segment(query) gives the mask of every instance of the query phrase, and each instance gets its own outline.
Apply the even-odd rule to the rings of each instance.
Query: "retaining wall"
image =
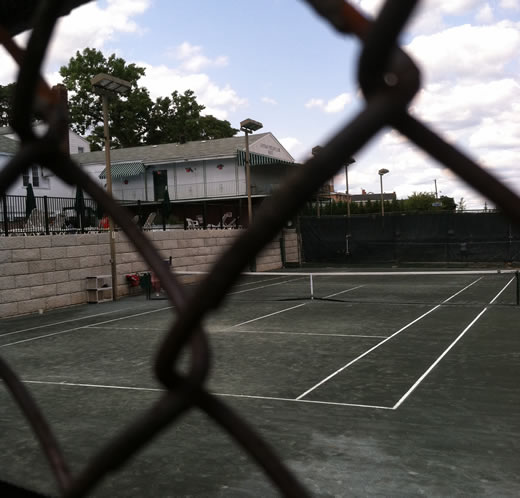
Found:
[[[80,304],[87,302],[86,277],[111,274],[108,232],[91,234],[0,237],[0,317],[6,317]],[[207,271],[221,253],[230,246],[242,230],[173,230],[169,231],[146,232],[165,260],[172,257],[172,266],[179,270]],[[150,269],[123,232],[116,232],[117,274],[117,295],[122,296],[129,293],[125,275]],[[282,268],[282,257],[280,241],[276,240],[268,245],[257,258],[257,271],[267,271]],[[294,234],[288,233],[285,244],[287,253],[294,260]]]

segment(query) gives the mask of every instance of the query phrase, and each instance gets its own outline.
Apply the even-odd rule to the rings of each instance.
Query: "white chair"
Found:
[[[153,212],[149,214],[144,224],[143,225],[143,230],[151,230],[152,228],[153,221],[154,221],[157,214],[156,212]]]
[[[236,218],[233,218],[233,216],[232,212],[225,212],[222,218],[222,227],[225,228],[234,228],[236,222]]]
[[[200,228],[199,223],[197,220],[194,220],[190,218],[186,218],[187,229],[198,229]]]

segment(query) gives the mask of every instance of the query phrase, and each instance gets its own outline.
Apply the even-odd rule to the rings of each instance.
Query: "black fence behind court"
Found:
[[[65,233],[70,232],[78,233],[102,229],[101,220],[104,214],[95,201],[87,198],[79,201],[75,198],[35,196],[33,205],[28,205],[26,196],[6,195],[1,197],[0,204],[0,229],[2,235],[39,234]]]
[[[300,222],[302,236],[303,258],[305,262],[334,263],[423,263],[427,262],[440,263],[506,263],[520,261],[520,228],[512,224],[502,214],[494,213],[449,213],[377,215],[347,216],[301,217]]]

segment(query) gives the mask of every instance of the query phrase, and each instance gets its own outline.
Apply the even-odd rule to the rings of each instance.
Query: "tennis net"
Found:
[[[228,294],[228,298],[237,301],[263,301],[322,300],[342,302],[377,303],[405,303],[414,304],[437,303],[465,305],[486,304],[519,305],[519,274],[517,270],[411,271],[299,272],[245,272]],[[206,273],[202,272],[176,271],[176,275],[189,287],[196,286]]]

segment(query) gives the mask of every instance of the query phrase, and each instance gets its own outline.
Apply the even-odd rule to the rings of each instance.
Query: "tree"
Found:
[[[114,53],[107,59],[97,49],[85,48],[82,53],[76,51],[76,56],[70,59],[68,66],[62,66],[59,72],[63,79],[63,83],[69,91],[69,113],[70,123],[73,130],[83,136],[87,135],[93,150],[101,150],[103,142],[103,116],[101,100],[93,91],[91,81],[94,76],[100,73],[110,74],[130,82],[132,86],[128,96],[109,100],[109,123],[113,147],[128,147],[140,144],[147,131],[146,121],[153,104],[146,89],[137,87],[137,80],[145,74],[145,69],[134,64],[128,64],[121,58],[116,57]]]
[[[414,211],[429,211],[434,209],[432,205],[436,200],[434,193],[423,192],[415,192],[407,198],[404,202],[405,210]]]
[[[425,192],[414,192],[413,194],[403,201],[403,209],[409,211],[437,211],[441,210],[446,211],[454,211],[456,206],[453,198],[446,196],[442,196],[437,199],[433,193]]]
[[[442,209],[446,211],[455,211],[456,209],[456,204],[453,198],[452,197],[444,196],[440,196],[440,201],[442,205]]]
[[[12,100],[14,95],[15,87],[15,82],[4,86],[0,85],[0,126],[9,126],[12,120]]]
[[[222,121],[212,116],[201,116],[205,107],[197,102],[194,92],[188,89],[183,95],[174,90],[170,97],[160,97],[153,103],[147,89],[138,85],[138,80],[145,75],[145,68],[127,62],[114,54],[107,58],[97,49],[86,48],[81,53],[77,51],[75,57],[70,59],[69,64],[60,68],[60,74],[64,84],[70,92],[69,102],[70,120],[72,129],[89,140],[93,150],[101,150],[104,138],[102,106],[100,98],[92,92],[91,78],[100,73],[106,73],[131,82],[131,90],[126,96],[109,100],[109,123],[113,147],[131,147],[145,144],[149,145],[214,138],[233,137],[238,130],[231,127],[229,121]]]
[[[462,212],[464,212],[466,209],[466,203],[463,197],[461,197],[457,206],[457,211]]]

